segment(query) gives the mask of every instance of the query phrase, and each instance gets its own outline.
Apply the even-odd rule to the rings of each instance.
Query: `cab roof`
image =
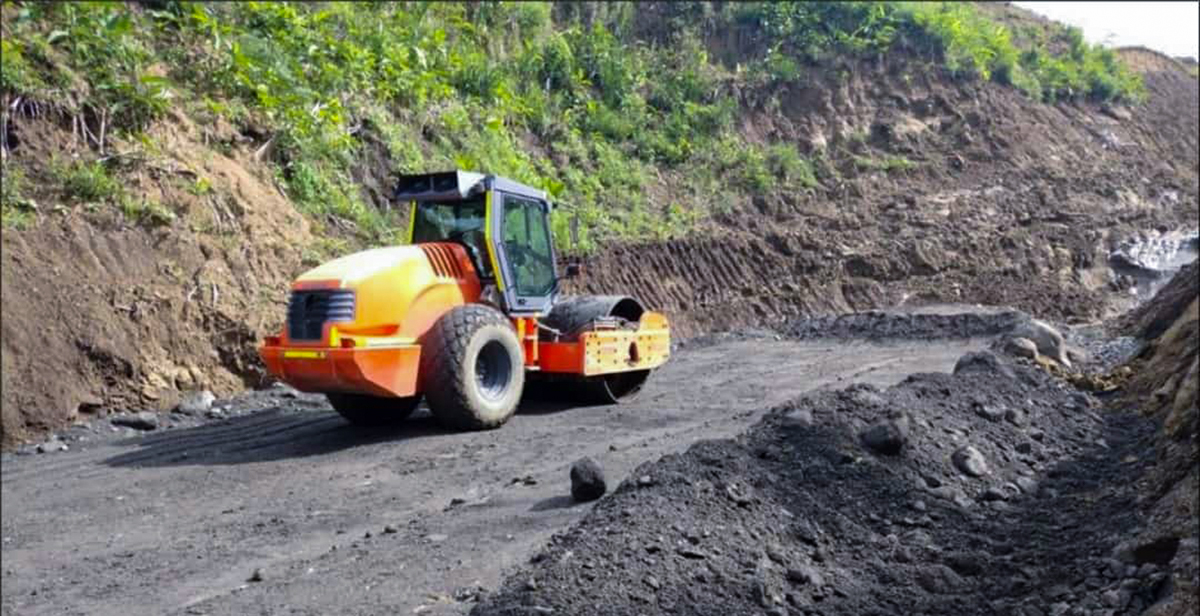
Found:
[[[492,189],[541,200],[548,200],[545,192],[504,177],[460,170],[422,174],[403,175],[399,177],[394,193],[395,200],[401,201],[462,200],[481,194],[488,189]]]

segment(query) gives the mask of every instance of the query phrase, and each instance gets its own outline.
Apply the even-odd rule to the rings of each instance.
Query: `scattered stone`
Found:
[[[798,565],[787,570],[787,579],[795,583],[803,585],[810,585],[814,587],[820,587],[824,586],[824,581],[823,577],[817,569],[808,565]]]
[[[208,390],[203,390],[188,393],[184,396],[181,401],[173,410],[176,413],[187,415],[200,415],[205,413],[211,409],[216,398],[212,392]]]
[[[1005,407],[989,404],[984,404],[976,402],[975,405],[975,414],[991,422],[997,422],[1005,417],[1007,410]]]
[[[861,436],[864,445],[869,449],[884,455],[894,456],[900,454],[908,440],[908,432],[909,422],[907,416],[901,415],[897,418],[888,420],[875,425],[864,432]]]
[[[661,583],[656,577],[652,575],[647,575],[643,580],[645,584],[655,590],[661,589]]]
[[[637,485],[641,487],[646,487],[654,485],[654,482],[651,476],[647,475],[641,475],[637,480]]]
[[[1038,350],[1037,346],[1032,340],[1022,337],[1010,337],[1004,345],[1004,351],[1012,356],[1034,359],[1038,356]]]
[[[121,415],[110,418],[112,425],[131,428],[136,430],[149,431],[156,430],[159,424],[157,415],[153,413],[144,411],[129,415]]]
[[[601,467],[590,458],[585,457],[576,461],[570,468],[571,494],[573,499],[578,502],[585,502],[599,499],[606,492],[607,487]]]
[[[1026,338],[1035,344],[1037,350],[1040,354],[1050,358],[1067,367],[1072,365],[1066,354],[1066,347],[1063,336],[1052,326],[1038,319],[1030,319],[1016,325],[1010,335],[1015,338]]]
[[[988,487],[981,496],[982,500],[989,502],[994,501],[1000,501],[1007,500],[1008,496],[1001,490],[995,487]]]
[[[36,446],[37,453],[54,453],[63,451],[67,451],[70,447],[66,443],[56,439],[51,439]]]
[[[681,556],[691,559],[699,560],[707,558],[707,556],[704,552],[692,547],[684,546],[677,549],[677,553]]]
[[[1023,410],[1014,408],[1010,408],[1005,411],[1004,418],[1007,422],[1017,427],[1025,427],[1028,423],[1028,418],[1027,413]]]
[[[935,564],[922,568],[917,575],[917,583],[928,592],[936,594],[954,594],[964,585],[963,579],[951,568],[943,564]]]
[[[439,543],[444,541],[448,539],[448,535],[444,534],[436,534],[430,534],[425,536],[426,540],[433,543]]]
[[[262,582],[264,579],[264,573],[262,568],[256,568],[248,579],[248,581],[253,582]]]
[[[394,534],[399,532],[397,527],[390,524],[384,525],[383,532],[385,534]]]
[[[1019,453],[1026,454],[1030,453],[1032,450],[1032,443],[1028,441],[1022,441],[1015,446],[1015,451]]]
[[[744,507],[749,505],[752,503],[752,499],[743,493],[737,484],[732,483],[725,485],[725,493],[731,500],[739,506]]]
[[[972,477],[981,477],[989,473],[989,468],[984,456],[975,448],[969,445],[960,448],[952,454],[952,461],[955,467],[965,474]]]

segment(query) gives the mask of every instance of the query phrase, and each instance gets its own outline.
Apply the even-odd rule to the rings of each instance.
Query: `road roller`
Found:
[[[325,394],[333,408],[353,425],[384,425],[404,420],[424,401],[437,422],[455,431],[498,428],[515,413],[527,384],[533,380],[566,381],[570,389],[590,401],[613,404],[632,399],[642,388],[652,370],[666,363],[670,354],[668,319],[627,295],[563,295],[560,283],[581,273],[579,263],[559,266],[549,220],[554,205],[545,192],[503,177],[459,171],[400,176],[394,191],[395,205],[408,211],[406,244],[369,249],[337,258],[303,273],[292,283],[285,322],[278,335],[265,337],[258,351],[270,375],[301,391]]]

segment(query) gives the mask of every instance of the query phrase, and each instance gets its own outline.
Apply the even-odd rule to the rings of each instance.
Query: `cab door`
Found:
[[[494,190],[493,205],[500,205],[492,211],[493,237],[499,240],[494,243],[503,281],[502,290],[507,307],[511,313],[533,316],[549,311],[557,286],[557,276],[549,223],[549,204],[544,200]]]

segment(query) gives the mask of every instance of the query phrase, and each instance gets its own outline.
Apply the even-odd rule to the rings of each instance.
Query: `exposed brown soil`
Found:
[[[267,170],[236,149],[228,156],[195,146],[210,137],[180,116],[154,128],[152,137],[162,150],[128,164],[123,177],[131,194],[167,204],[179,218],[173,225],[151,229],[123,219],[111,204],[95,210],[66,202],[62,212],[27,230],[6,230],[3,236],[2,269],[3,442],[7,446],[50,429],[61,427],[85,414],[125,408],[171,408],[182,391],[204,387],[226,395],[258,383],[258,360],[253,350],[256,340],[279,322],[288,282],[300,270],[302,250],[313,242],[306,223],[272,183]],[[23,145],[16,153],[44,161],[73,155],[70,133],[46,120],[18,122],[14,131]],[[211,193],[197,195],[191,189],[200,177],[211,183]],[[63,203],[61,195],[35,194],[41,204]],[[116,142],[112,147],[117,152],[137,151],[132,144]]]
[[[1110,301],[1123,284],[1109,270],[1108,256],[1121,240],[1144,231],[1197,225],[1197,118],[1200,114],[1198,84],[1176,61],[1128,51],[1146,71],[1149,100],[1133,109],[1083,104],[1042,105],[996,85],[949,82],[914,66],[853,66],[844,82],[831,76],[779,94],[783,113],[753,115],[746,130],[797,141],[817,152],[825,144],[843,179],[827,180],[823,188],[803,194],[767,194],[718,218],[705,237],[648,245],[611,246],[593,260],[582,288],[590,292],[630,291],[674,317],[676,331],[684,334],[782,321],[796,315],[840,312],[906,303],[967,302],[1015,307],[1045,317],[1076,321],[1112,315],[1128,305]],[[916,165],[908,171],[856,171],[850,155],[872,160],[901,155]]]

